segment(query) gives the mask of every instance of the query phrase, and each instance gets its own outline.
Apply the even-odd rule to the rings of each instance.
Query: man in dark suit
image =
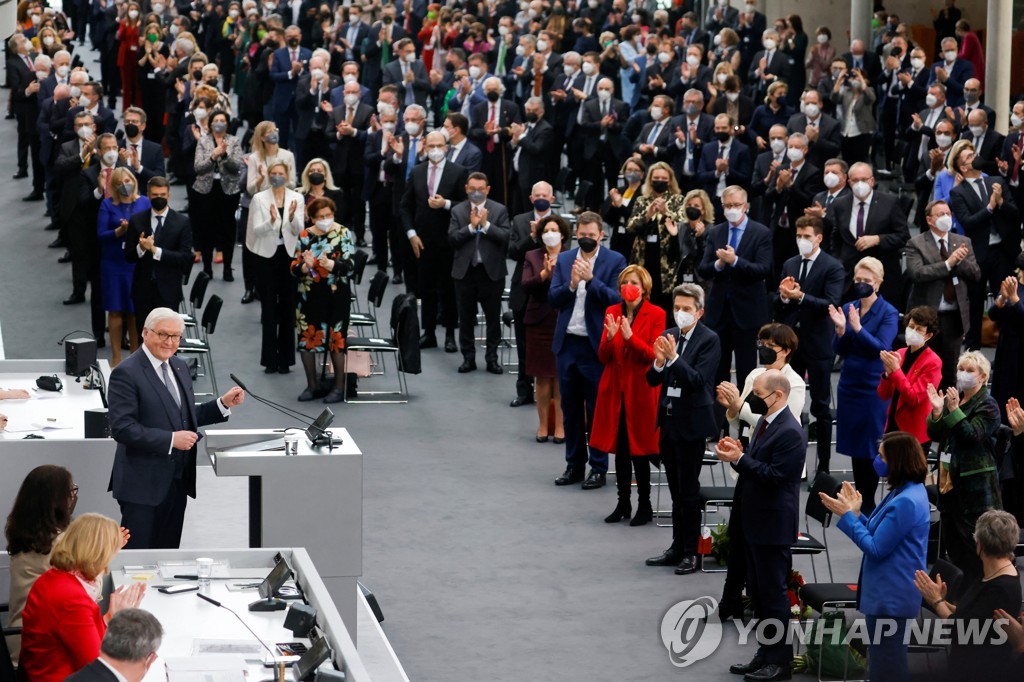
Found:
[[[337,33],[337,41],[344,51],[344,60],[359,63],[361,59],[363,45],[369,34],[369,26],[362,21],[358,10],[349,10],[349,21],[342,24]]]
[[[365,174],[363,163],[364,148],[371,118],[374,114],[373,108],[359,101],[359,85],[356,81],[344,84],[344,100],[341,106],[332,108],[330,115],[330,125],[336,139],[332,166],[331,170],[336,184],[345,189],[349,197],[358,198],[363,197],[363,185]],[[363,201],[356,199],[347,201],[346,214],[338,216],[340,222],[352,229],[358,245],[365,246],[365,205]]]
[[[682,94],[682,113],[673,119],[672,128],[676,150],[673,160],[673,168],[680,185],[681,193],[686,193],[700,186],[697,175],[704,144],[715,139],[715,117],[703,112],[704,98],[702,92],[692,87]]]
[[[964,180],[950,192],[950,209],[970,240],[983,276],[981,282],[968,288],[970,307],[970,326],[966,331],[965,343],[970,350],[980,348],[980,326],[986,298],[986,287],[994,295],[999,292],[1001,282],[1012,273],[1014,260],[1021,249],[1021,222],[1019,210],[1003,177],[982,177],[982,172],[973,166],[975,154],[971,149],[962,149],[956,162]]]
[[[61,139],[62,143],[73,140],[75,136],[73,121],[79,112],[86,111],[92,116],[95,122],[98,134],[115,132],[117,121],[113,111],[101,105],[104,89],[100,83],[88,82],[80,86],[81,94],[77,99],[73,97],[69,99],[69,108],[65,119],[65,126]]]
[[[734,353],[737,381],[742,381],[757,365],[756,338],[758,329],[770,320],[765,281],[770,273],[772,260],[771,237],[768,227],[747,218],[748,205],[746,191],[738,186],[729,186],[721,196],[726,222],[713,226],[708,233],[705,251],[697,272],[704,280],[712,283],[706,306],[706,324],[719,335],[721,358],[716,376],[717,382],[728,381]]]
[[[908,145],[903,166],[905,179],[912,180],[929,166],[928,152],[936,146],[935,136],[938,125],[942,120],[950,120],[955,129],[961,121],[947,105],[944,85],[940,83],[934,83],[928,87],[924,108],[920,112],[911,114],[911,124],[906,130],[905,134]]]
[[[683,14],[678,23],[677,34],[684,42],[685,46],[694,45],[701,45],[706,51],[710,44],[711,39],[708,32],[699,28],[700,19],[695,12],[690,11]]]
[[[578,248],[564,251],[558,256],[547,300],[558,313],[553,344],[556,361],[564,422],[567,468],[555,482],[559,487],[583,481],[583,489],[601,488],[605,483],[607,468],[607,454],[588,447],[588,425],[592,424],[598,389],[603,368],[597,354],[604,327],[604,315],[609,306],[620,301],[618,277],[627,264],[619,253],[600,247],[603,221],[599,214],[587,211],[580,214],[576,229]],[[591,466],[590,474],[583,480],[588,459]]]
[[[650,122],[644,125],[639,134],[633,142],[632,151],[641,155],[641,159],[648,168],[657,161],[671,162],[676,150],[674,143],[672,125],[672,100],[666,95],[658,95],[653,98],[652,104],[648,109],[650,116]]]
[[[163,150],[160,144],[144,138],[147,118],[144,110],[136,107],[129,107],[124,114],[125,138],[119,142],[119,160],[121,164],[129,168],[135,175],[141,187],[155,177],[165,177],[165,168]]]
[[[554,179],[549,163],[549,151],[554,139],[553,127],[546,121],[543,99],[539,97],[530,97],[525,104],[525,123],[514,122],[510,127],[510,147],[512,154],[512,169],[515,174],[517,191],[513,206],[520,212],[528,210],[530,202],[529,197],[534,186],[539,182],[548,182]]]
[[[823,179],[825,189],[813,197],[811,206],[804,210],[805,216],[818,218],[822,220],[822,236],[821,249],[827,253],[831,252],[830,241],[833,227],[828,215],[828,210],[835,201],[851,194],[847,181],[848,164],[840,158],[833,158],[825,161]]]
[[[906,274],[912,284],[907,307],[928,306],[938,311],[939,333],[933,346],[942,361],[942,389],[955,385],[957,365],[965,332],[970,329],[971,313],[970,288],[977,288],[982,276],[970,239],[950,231],[953,225],[951,211],[946,201],[938,200],[929,203],[925,210],[925,218],[928,230],[909,240],[905,248]]]
[[[549,183],[541,181],[533,185],[527,201],[530,209],[513,217],[508,250],[508,258],[515,262],[515,266],[511,280],[508,305],[513,314],[513,324],[516,341],[518,361],[518,371],[516,383],[516,396],[509,406],[516,407],[534,402],[534,391],[533,378],[525,372],[525,351],[526,343],[523,319],[527,303],[527,296],[522,287],[522,276],[526,255],[529,251],[543,247],[538,234],[540,222],[552,214],[551,207],[554,197],[553,189]]]
[[[822,168],[827,160],[839,156],[841,152],[841,130],[839,120],[822,112],[822,103],[820,94],[814,88],[807,88],[801,96],[801,113],[792,115],[787,124],[787,134],[804,133],[808,141],[807,160],[818,169]]]
[[[770,84],[778,80],[789,81],[791,67],[789,57],[779,49],[779,35],[772,27],[763,31],[762,36],[762,43],[763,49],[755,53],[752,59],[746,81],[752,85],[754,92],[753,96],[755,100],[763,98]]]
[[[446,117],[443,127],[447,134],[449,146],[448,161],[457,163],[465,168],[471,173],[481,170],[483,155],[479,148],[472,142],[468,140],[469,122],[467,118],[461,114],[453,112]]]
[[[833,227],[830,243],[831,254],[840,260],[846,274],[845,293],[850,289],[854,266],[861,258],[872,256],[880,260],[887,275],[879,292],[899,310],[902,306],[899,294],[901,290],[900,265],[900,252],[909,237],[906,214],[895,195],[875,190],[875,180],[871,166],[865,163],[855,163],[849,170],[848,179],[853,194],[836,200],[826,214]]]
[[[982,101],[982,87],[979,78],[971,78],[964,82],[963,90],[965,102],[963,108],[964,118],[967,118],[974,110],[982,110],[986,115],[989,128],[994,128],[996,123],[996,111]]]
[[[710,67],[704,65],[704,48],[700,45],[691,45],[686,48],[685,57],[671,75],[668,82],[667,93],[678,101],[683,98],[685,92],[692,89],[701,93],[702,97],[710,99],[710,94],[707,87],[710,83],[713,75]],[[703,111],[703,102],[701,108]]]
[[[439,307],[446,334],[445,352],[456,352],[455,335],[457,311],[452,273],[453,263],[453,249],[448,238],[452,207],[466,198],[466,170],[460,165],[446,161],[447,145],[441,132],[435,131],[428,134],[424,141],[428,161],[413,167],[407,180],[401,202],[401,222],[418,265],[417,293],[422,302],[422,311],[420,348],[437,348],[436,331]]]
[[[498,346],[501,339],[501,303],[507,269],[506,262],[510,230],[508,214],[504,206],[488,198],[489,185],[486,174],[476,172],[468,175],[465,189],[467,200],[452,207],[447,239],[454,251],[451,274],[454,284],[459,316],[459,344],[464,360],[458,371],[465,373],[476,369],[474,338],[478,306],[484,312],[486,332],[485,360],[487,372],[500,375],[504,370],[498,360]]]
[[[179,314],[165,307],[152,310],[145,323],[142,347],[118,365],[110,375],[108,397],[111,433],[117,445],[109,488],[122,509],[121,525],[131,532],[126,549],[175,549],[179,547],[187,496],[195,497],[197,427],[226,421],[232,409],[244,401],[244,393],[240,387],[232,387],[221,397],[196,407],[191,378],[186,363],[176,356],[184,326]]]
[[[1011,126],[1010,131],[1006,137],[997,164],[1000,174],[1007,179],[1007,183],[1015,202],[1019,206],[1024,204],[1024,187],[1022,171],[1022,158],[1024,158],[1024,101],[1017,101],[1013,106],[1011,113]]]
[[[797,253],[797,243],[794,237],[795,222],[804,215],[804,211],[811,206],[814,196],[825,188],[820,170],[807,160],[808,146],[807,136],[800,133],[793,133],[788,138],[787,161],[776,173],[775,181],[767,186],[766,197],[773,207],[769,225],[772,231],[773,267],[774,279],[780,279],[782,264]]]
[[[832,346],[833,326],[828,314],[829,306],[839,307],[843,291],[845,274],[841,263],[822,249],[824,226],[821,217],[804,216],[797,220],[795,230],[799,253],[783,263],[779,288],[773,299],[775,321],[786,324],[796,332],[799,341],[798,348],[790,357],[791,366],[801,376],[807,375],[810,394],[810,412],[816,421],[818,471],[829,472],[832,428],[831,401],[831,375],[835,353]]]
[[[381,86],[383,67],[396,58],[393,47],[400,40],[407,35],[402,27],[396,20],[396,9],[392,3],[381,7],[381,20],[372,25],[364,39],[362,47],[363,65],[363,83],[374,92]]]
[[[124,252],[126,261],[135,264],[131,290],[138,330],[141,335],[145,320],[152,309],[163,307],[177,310],[183,298],[182,284],[184,275],[190,271],[193,261],[193,248],[191,224],[188,217],[170,209],[168,203],[170,197],[169,182],[163,177],[155,177],[148,182],[148,195],[152,208],[135,214],[131,217],[125,239]]]
[[[765,197],[768,186],[776,180],[776,173],[787,161],[786,155],[788,134],[785,127],[780,124],[770,126],[768,148],[758,154],[754,160],[752,173],[748,189],[748,196],[750,203],[749,215],[757,222],[768,223],[774,210],[774,206]]]
[[[947,36],[942,39],[942,58],[931,65],[928,85],[939,82],[945,86],[948,103],[953,108],[963,107],[965,103],[964,92],[964,84],[975,76],[973,63],[965,59],[958,59],[959,46],[955,37]]]
[[[508,205],[510,199],[508,179],[512,169],[512,155],[510,147],[511,126],[522,122],[518,106],[510,100],[503,98],[504,86],[498,77],[489,77],[484,82],[483,87],[486,101],[472,107],[468,137],[481,151],[483,155],[480,169],[490,178],[496,179],[492,189],[495,193],[493,199],[504,205]]]
[[[736,494],[743,508],[742,521],[746,541],[747,587],[753,603],[755,617],[767,625],[756,654],[749,663],[730,666],[730,671],[752,681],[786,680],[791,677],[792,645],[778,628],[785,629],[791,615],[786,586],[792,566],[791,546],[797,540],[799,520],[799,483],[806,450],[805,437],[798,418],[786,407],[791,388],[788,379],[779,370],[768,370],[755,379],[751,395],[766,410],[754,429],[754,435],[746,453],[740,442],[732,438],[723,438],[714,449],[720,460],[731,464],[740,473]]]
[[[334,108],[329,99],[335,88],[340,89],[341,79],[328,72],[326,60],[319,54],[314,54],[309,61],[309,72],[299,77],[295,92],[295,102],[296,118],[293,134],[293,143],[291,148],[295,154],[295,164],[300,173],[310,159],[325,156],[331,140],[331,114]],[[337,106],[344,108],[344,92]]]
[[[698,166],[698,180],[710,197],[715,208],[716,220],[722,216],[722,205],[726,188],[730,186],[746,187],[750,182],[752,169],[749,149],[734,136],[734,121],[726,114],[721,114],[715,117],[714,130],[715,140],[703,145]]]
[[[38,113],[38,104],[37,93],[40,87],[35,74],[34,59],[36,55],[31,50],[32,44],[22,33],[15,33],[8,41],[9,55],[6,62],[7,86],[11,89],[10,108],[17,121],[17,172],[14,177],[18,179],[28,177],[29,152],[31,139],[31,123],[30,116],[33,110]]]
[[[393,185],[392,194],[394,199],[393,216],[400,216],[402,210],[401,206],[408,179],[414,166],[426,160],[425,147],[425,110],[418,105],[412,105],[404,114],[405,121],[400,132],[395,131],[389,143],[393,151],[384,156],[382,167],[383,172],[392,179]],[[393,251],[398,257],[393,257],[397,271],[402,273],[407,289],[411,292],[418,292],[418,280],[419,258],[414,254],[401,220],[392,220],[396,239],[392,244]]]
[[[966,116],[967,129],[962,132],[961,139],[970,139],[974,145],[975,151],[975,164],[983,173],[993,176],[998,174],[998,168],[997,159],[1002,150],[1005,137],[989,126],[987,113],[980,108],[976,108]]]
[[[412,40],[408,38],[404,38],[395,43],[394,47],[396,59],[383,67],[383,85],[394,84],[398,89],[398,96],[403,108],[412,104],[418,104],[425,107],[428,92],[431,87],[425,67],[422,61],[416,59],[416,50]]]
[[[848,70],[857,69],[864,75],[869,85],[874,86],[878,84],[882,71],[882,66],[880,58],[876,53],[866,50],[864,40],[856,39],[850,43],[850,51],[841,56],[846,65]]]
[[[582,108],[583,115],[580,127],[582,134],[584,167],[586,171],[585,177],[593,183],[592,196],[596,198],[605,196],[605,192],[616,185],[621,165],[629,152],[628,145],[623,139],[622,131],[629,114],[628,104],[614,97],[614,82],[609,78],[601,78],[597,85],[597,97],[585,102]]]
[[[68,678],[72,682],[133,682],[143,679],[155,660],[162,641],[163,629],[158,619],[147,611],[137,608],[122,608],[111,616],[101,643],[99,657]]]
[[[396,146],[401,142],[401,136],[396,136],[397,114],[393,107],[388,106],[380,114],[381,129],[368,132],[364,150],[365,179],[364,196],[369,203],[369,220],[371,233],[373,237],[373,255],[370,262],[376,264],[378,270],[387,270],[389,259],[389,241],[394,267],[394,283],[401,284],[404,280],[403,274],[405,270],[403,258],[408,249],[407,242],[399,222],[392,219],[400,199],[393,196],[396,179],[386,168],[385,159],[394,155]],[[415,282],[408,282],[406,287],[414,287]]]
[[[955,129],[952,121],[943,118],[935,125],[934,143],[929,145],[928,156],[928,165],[921,167],[914,183],[917,200],[914,219],[914,225],[924,225],[925,207],[931,200],[934,192],[936,178],[947,167],[948,159],[954,140]],[[987,137],[993,138],[994,134]]]
[[[295,100],[296,86],[300,76],[307,71],[306,66],[312,54],[308,48],[301,46],[302,31],[295,25],[285,28],[285,37],[286,45],[274,51],[268,77],[274,82],[272,105],[273,117],[280,134],[280,146],[287,149],[290,145],[293,121],[296,117]]]
[[[658,411],[660,438],[659,450],[664,464],[672,499],[673,543],[662,555],[647,559],[648,566],[677,566],[677,575],[696,572],[700,517],[699,478],[707,439],[718,435],[714,411],[715,376],[720,360],[720,349],[717,335],[700,321],[704,314],[704,292],[698,285],[687,283],[676,287],[673,292],[673,316],[676,323],[654,342],[655,361],[647,373],[647,381],[652,386],[661,386]]]

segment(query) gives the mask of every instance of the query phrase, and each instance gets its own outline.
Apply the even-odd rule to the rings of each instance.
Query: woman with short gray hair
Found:
[[[980,556],[983,568],[983,578],[967,586],[962,596],[953,605],[947,598],[955,599],[954,595],[947,595],[947,586],[939,574],[934,581],[923,570],[916,571],[915,582],[924,600],[939,617],[959,621],[952,630],[954,634],[949,658],[950,679],[963,679],[982,670],[993,679],[1017,677],[1019,670],[1011,675],[1016,657],[1015,649],[1000,634],[1000,629],[985,625],[992,622],[995,611],[1002,610],[1013,615],[1020,612],[1022,597],[1021,581],[1015,565],[1014,550],[1020,542],[1020,529],[1014,516],[1006,511],[990,510],[981,515],[976,522],[974,535],[976,550]],[[967,639],[959,634],[973,631],[981,633],[978,639]]]

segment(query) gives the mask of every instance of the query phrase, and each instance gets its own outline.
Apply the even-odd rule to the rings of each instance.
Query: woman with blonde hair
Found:
[[[962,163],[960,157],[963,150],[967,149],[976,152],[975,146],[971,140],[960,139],[950,144],[939,145],[939,150],[948,148],[945,167],[935,174],[935,179],[932,195],[932,201],[941,200],[949,203],[952,189],[964,179],[960,172]],[[951,122],[942,119],[936,126],[935,137],[945,142],[952,139],[954,130]],[[963,230],[955,214],[951,214],[953,225],[951,230],[961,234]],[[917,224],[925,225],[924,203],[919,210]]]
[[[709,62],[718,62],[718,66],[727,66],[731,68],[730,75],[739,70],[742,57],[739,48],[740,38],[737,32],[731,28],[727,27],[721,30],[716,37],[718,40],[716,45],[710,56]],[[721,84],[721,81],[716,81],[716,84]]]
[[[632,252],[635,235],[627,233],[626,227],[632,213],[632,207],[636,199],[640,197],[647,167],[639,157],[630,157],[622,165],[619,172],[620,182],[619,186],[610,188],[608,197],[601,206],[600,215],[610,227],[612,231],[608,246],[628,259]]]
[[[58,51],[65,49],[62,43],[60,35],[55,29],[49,26],[46,26],[40,29],[38,36],[38,47],[40,52],[52,58]]]
[[[121,343],[124,331],[128,332],[130,349],[133,353],[139,345],[131,292],[131,287],[135,264],[127,261],[124,255],[124,243],[129,221],[134,214],[149,210],[151,206],[148,198],[140,194],[137,180],[129,169],[121,167],[114,169],[110,176],[108,191],[110,196],[101,202],[97,222],[97,232],[101,248],[100,271],[103,305],[108,314],[108,323],[111,342],[111,366],[116,366],[121,360]]]
[[[747,134],[753,146],[751,153],[756,157],[756,152],[765,151],[769,146],[769,133],[772,126],[777,125],[786,126],[794,111],[788,103],[788,97],[789,87],[785,80],[776,80],[769,85],[764,99],[764,103],[756,107],[747,127]]]
[[[714,206],[707,192],[702,189],[694,189],[687,193],[683,199],[684,221],[677,226],[677,239],[679,254],[674,279],[676,283],[695,282],[707,290],[706,284],[696,271],[703,255],[708,230],[714,223]]]
[[[98,514],[86,513],[72,521],[53,547],[50,559],[51,568],[38,578],[29,593],[23,613],[22,639],[19,663],[22,678],[34,682],[61,682],[97,658],[108,620],[122,609],[138,607],[144,595],[146,584],[139,582],[120,587],[109,595],[109,603],[106,615],[101,615],[98,602],[102,600],[104,576],[109,571],[109,565],[124,543],[122,531],[114,520]]]
[[[628,259],[631,264],[643,265],[654,280],[650,300],[664,311],[672,310],[672,291],[675,285],[676,265],[679,259],[679,225],[686,219],[685,204],[674,173],[670,165],[664,162],[656,162],[650,167],[641,195],[634,204],[631,217],[627,224],[627,233],[635,236],[632,253]]]
[[[290,190],[296,187],[296,172],[294,156],[292,152],[279,146],[280,134],[276,124],[272,121],[263,121],[254,128],[251,144],[251,151],[247,159],[247,183],[246,188],[250,196],[269,188],[269,178],[267,169],[271,163],[284,162],[288,172],[288,179],[287,186]]]
[[[313,200],[320,198],[327,198],[334,202],[336,209],[337,215],[346,215],[345,206],[345,192],[335,185],[329,163],[322,158],[314,158],[307,163],[301,175],[299,191],[305,198],[307,208]],[[314,223],[314,219],[307,210],[306,227],[308,228]]]

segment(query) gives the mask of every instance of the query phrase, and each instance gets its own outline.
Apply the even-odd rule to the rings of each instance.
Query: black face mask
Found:
[[[325,179],[325,174],[317,172],[309,173],[308,179],[312,185],[320,185],[324,183]]]
[[[767,414],[769,407],[765,399],[750,392],[744,401],[750,408],[751,412],[757,415],[763,415]]]
[[[759,362],[763,365],[768,365],[774,363],[777,359],[778,353],[768,346],[760,345],[757,347]]]
[[[448,62],[447,64],[446,62],[445,68],[447,72],[453,72],[456,70],[456,66],[452,63]]]
[[[539,115],[534,112],[530,112],[525,115],[525,120],[529,123],[537,123],[539,120]]]
[[[730,133],[726,132],[716,132],[715,135],[717,139],[720,143],[727,143],[730,137]]]
[[[669,188],[669,181],[663,180],[651,180],[651,186],[654,191],[660,194],[666,192]]]
[[[871,285],[864,282],[855,282],[850,289],[855,298],[861,299],[869,297],[874,293],[874,289]]]
[[[217,88],[218,84],[218,79],[214,78],[209,78],[211,79],[207,79],[206,84],[212,87]]]
[[[702,217],[703,213],[701,209],[692,206],[690,207],[686,207],[685,212],[687,219],[694,221],[698,220]]]
[[[197,81],[201,80],[202,76],[202,71],[197,69],[198,70],[193,70],[192,74],[193,80]]]
[[[300,43],[300,39],[294,37],[287,40],[287,44],[291,47],[293,48],[298,47]]]
[[[588,237],[578,238],[578,244],[581,251],[588,254],[593,252],[597,247],[599,241]]]
[[[163,197],[158,197],[150,199],[150,201],[152,208],[159,212],[164,210],[168,204],[168,199]]]
[[[655,45],[649,45],[647,48],[647,54],[652,56],[656,54],[657,52],[657,46]]]
[[[138,126],[134,124],[126,124],[124,127],[125,133],[128,138],[134,138],[138,136],[140,131]]]
[[[494,90],[486,92],[486,98],[491,102],[497,102],[501,96],[499,92]]]

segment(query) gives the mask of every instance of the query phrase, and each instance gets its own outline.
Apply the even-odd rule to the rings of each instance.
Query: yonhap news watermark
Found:
[[[676,602],[665,612],[660,623],[660,636],[672,664],[677,667],[687,667],[710,656],[728,638],[740,646],[772,645],[782,643],[803,646],[870,646],[897,635],[903,625],[902,643],[942,647],[953,645],[1004,645],[1009,641],[1006,621],[997,619],[898,619],[876,618],[874,633],[870,629],[864,617],[798,620],[754,619],[744,622],[736,618],[724,623],[719,619],[718,602],[714,597],[702,596],[695,599]]]

